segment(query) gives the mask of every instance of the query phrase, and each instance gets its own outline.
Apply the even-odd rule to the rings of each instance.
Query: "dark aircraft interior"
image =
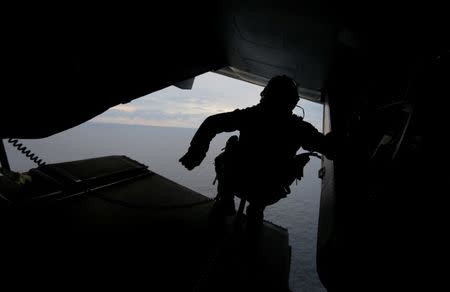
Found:
[[[411,3],[390,2],[362,3],[355,1],[217,1],[213,3],[174,3],[140,9],[110,5],[99,7],[8,7],[2,23],[2,94],[0,116],[0,139],[31,139],[44,138],[79,125],[116,105],[128,102],[171,85],[189,88],[196,76],[209,71],[264,86],[272,76],[284,74],[297,80],[301,97],[324,105],[324,133],[333,132],[336,138],[336,156],[332,161],[323,158],[320,173],[322,187],[317,246],[317,263],[319,278],[328,291],[371,291],[400,290],[436,284],[442,279],[437,266],[442,250],[434,242],[444,233],[442,202],[445,192],[446,166],[443,162],[446,118],[445,100],[449,95],[450,24],[443,4],[431,2]],[[4,183],[0,198],[3,242],[17,254],[24,250],[30,257],[30,246],[38,246],[47,252],[50,246],[41,246],[39,238],[31,238],[19,230],[31,230],[37,226],[27,224],[36,219],[36,210],[30,211],[28,202],[10,196],[3,190],[11,188]],[[96,177],[95,187],[146,175],[151,172],[137,162],[115,157],[105,169],[114,174],[106,182]],[[51,166],[36,168],[35,175],[43,176],[56,175],[76,186],[74,177],[84,177],[74,169],[56,172]],[[112,235],[100,243],[107,247],[109,240],[121,242],[131,249],[124,237],[116,238]],[[0,162],[3,169],[9,168],[7,158],[0,146]],[[60,191],[58,187],[43,190],[35,187],[39,196]],[[102,212],[102,206],[92,198],[90,212]],[[64,224],[54,224],[50,232],[64,231]],[[67,242],[62,238],[54,247],[61,252]],[[11,237],[29,240],[18,244],[8,244]],[[100,255],[108,262],[107,252],[115,253],[107,248]],[[179,258],[191,257],[178,250]],[[36,260],[46,260],[42,253]],[[181,280],[191,283],[187,275]],[[196,199],[188,204],[202,203]],[[101,278],[111,284],[111,278]],[[120,199],[108,197],[109,202]],[[131,254],[139,257],[135,249]],[[95,266],[90,270],[95,276]]]

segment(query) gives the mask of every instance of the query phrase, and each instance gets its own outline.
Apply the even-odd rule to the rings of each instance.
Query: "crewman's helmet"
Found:
[[[260,93],[261,97],[261,104],[265,104],[279,108],[280,107],[287,108],[292,111],[299,100],[299,96],[296,82],[292,79],[285,75],[280,76],[276,76],[270,79],[264,90]]]

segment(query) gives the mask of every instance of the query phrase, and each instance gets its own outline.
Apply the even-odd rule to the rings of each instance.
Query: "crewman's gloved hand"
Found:
[[[193,150],[191,147],[188,152],[182,157],[178,161],[189,170],[191,170],[200,164],[206,155],[206,152],[197,150]]]

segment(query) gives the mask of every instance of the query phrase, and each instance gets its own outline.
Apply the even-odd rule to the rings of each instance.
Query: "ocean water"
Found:
[[[55,163],[111,155],[125,155],[147,165],[153,171],[202,194],[213,198],[216,194],[216,188],[212,183],[215,176],[213,162],[215,156],[219,154],[229,136],[236,133],[219,134],[212,142],[207,156],[201,165],[192,171],[188,171],[177,161],[186,151],[195,129],[108,124],[88,122],[79,126],[47,138],[38,140],[23,140],[21,141],[48,163]],[[288,229],[290,244],[292,248],[290,287],[292,291],[326,291],[320,283],[316,270],[316,246],[320,193],[320,180],[317,175],[320,167],[320,160],[313,157],[305,168],[304,177],[300,183],[291,185],[291,194],[274,205],[267,208],[265,212],[265,219]],[[5,141],[7,151],[12,169],[23,172],[36,166],[28,160]]]

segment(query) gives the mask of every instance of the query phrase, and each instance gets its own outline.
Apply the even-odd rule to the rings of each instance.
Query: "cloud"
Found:
[[[192,127],[186,127],[186,120],[182,118],[174,119],[162,118],[164,119],[156,119],[136,117],[124,116],[118,116],[114,117],[106,116],[100,116],[92,120],[92,121],[97,123],[120,124],[134,125],[153,126],[167,127],[188,128]]]
[[[191,128],[198,128],[203,120],[210,115],[233,110],[237,108],[245,108],[258,103],[260,98],[260,94],[262,87],[213,73],[206,73],[196,77],[192,90],[184,90],[171,86],[143,97],[134,100],[126,104],[121,104],[114,107],[92,120],[94,122],[161,126]],[[322,106],[317,104],[301,100],[301,106],[305,107],[306,119],[319,129],[321,129],[321,124]],[[301,113],[301,110],[296,113]]]
[[[116,106],[111,108],[110,110],[123,112],[132,113],[138,110],[138,108],[134,106],[130,105],[122,104],[120,104]]]

